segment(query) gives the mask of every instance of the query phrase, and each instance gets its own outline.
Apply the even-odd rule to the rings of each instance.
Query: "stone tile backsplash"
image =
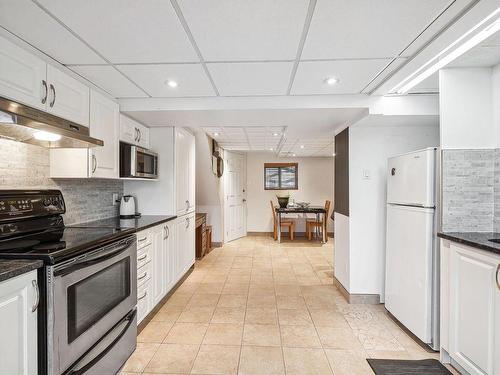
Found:
[[[121,196],[123,192],[123,182],[118,180],[94,179],[50,179],[49,174],[49,150],[44,148],[23,143],[0,139],[0,189],[60,189],[64,196],[67,212],[64,216],[65,224],[72,224],[116,216],[118,212],[118,205],[112,206],[112,194],[116,193]]]
[[[499,152],[491,149],[479,150],[465,150],[442,150],[442,210],[443,214],[442,223],[442,230],[446,231],[481,232],[494,230],[495,217],[497,217],[500,203],[498,178],[500,172],[494,168],[498,161]]]

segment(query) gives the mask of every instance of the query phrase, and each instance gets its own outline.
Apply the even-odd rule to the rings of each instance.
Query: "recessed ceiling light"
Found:
[[[277,136],[280,134],[276,132],[272,134],[274,135],[272,136]]]
[[[304,145],[300,145],[300,148],[303,149],[304,149]]]
[[[219,133],[218,132],[214,132],[213,134],[215,137],[219,136]]]
[[[35,139],[43,141],[55,142],[61,139],[61,135],[49,132],[43,131],[36,131],[33,135]]]
[[[269,148],[269,151],[273,151],[273,148]]]
[[[295,153],[291,155],[294,157],[297,155]]]
[[[332,156],[335,157],[336,155],[336,153],[332,153]]]
[[[175,88],[178,87],[178,83],[175,81],[171,80],[167,80],[165,83],[171,88]]]
[[[324,80],[326,84],[330,85],[334,85],[338,83],[340,81],[339,78],[335,77],[328,77]]]

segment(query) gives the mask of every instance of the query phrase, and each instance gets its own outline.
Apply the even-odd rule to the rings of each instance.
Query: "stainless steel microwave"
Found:
[[[149,178],[153,179],[158,178],[158,154],[152,151],[136,146],[121,142],[120,143],[120,177],[141,178]]]

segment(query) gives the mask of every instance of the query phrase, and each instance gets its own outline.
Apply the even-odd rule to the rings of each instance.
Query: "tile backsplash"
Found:
[[[500,210],[500,189],[499,182],[500,172],[498,167],[500,153],[496,150],[491,149],[477,150],[442,150],[442,157],[442,231],[448,231],[479,232],[494,231],[494,226],[498,225],[496,218]]]
[[[123,192],[123,182],[118,180],[94,179],[50,179],[49,174],[49,150],[44,148],[23,143],[0,139],[0,189],[60,189],[64,196],[67,212],[64,216],[65,224],[72,224],[116,216],[118,212],[118,205],[112,206],[112,194],[116,193],[121,196]]]
[[[493,228],[495,232],[500,232],[500,149],[495,149],[494,168],[494,228]]]

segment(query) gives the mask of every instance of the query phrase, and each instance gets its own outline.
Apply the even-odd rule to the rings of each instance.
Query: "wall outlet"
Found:
[[[371,171],[368,169],[364,169],[363,172],[363,179],[368,180],[372,179],[371,178]]]
[[[113,193],[112,196],[113,200],[113,204],[112,205],[114,206],[118,204],[118,197],[119,197],[118,193]]]

